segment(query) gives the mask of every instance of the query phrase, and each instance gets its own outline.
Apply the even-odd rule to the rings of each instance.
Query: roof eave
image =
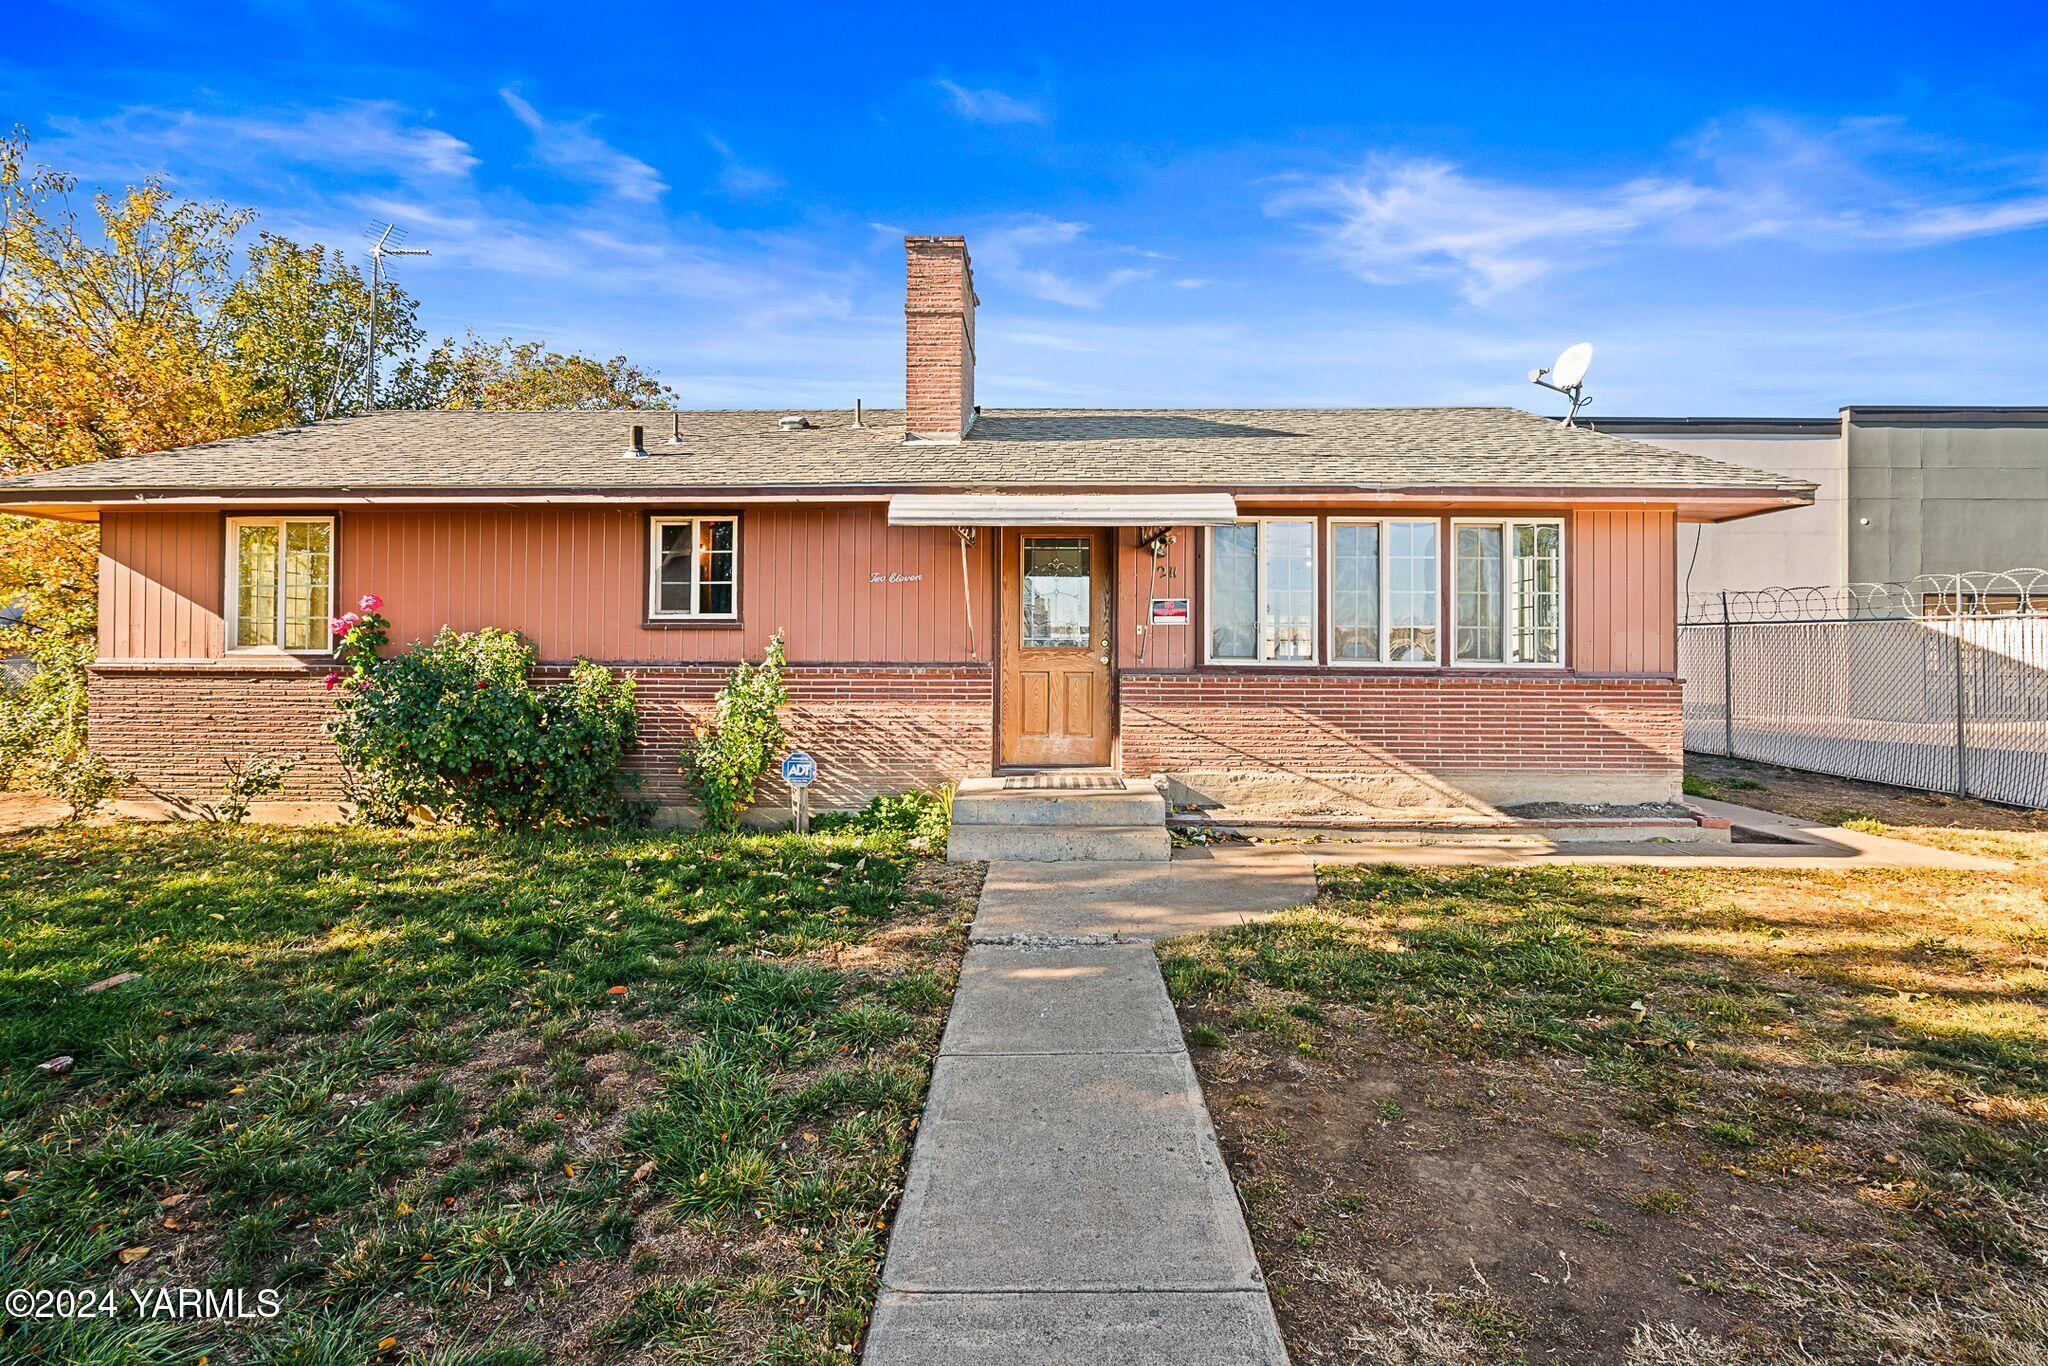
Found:
[[[1645,485],[1371,485],[1099,483],[1069,484],[839,484],[808,486],[685,485],[634,487],[525,487],[521,486],[364,488],[343,485],[296,488],[106,488],[57,491],[0,488],[0,510],[19,515],[78,521],[97,521],[101,509],[140,506],[307,506],[515,504],[541,505],[640,504],[705,500],[761,502],[806,501],[880,501],[899,493],[1227,492],[1247,501],[1265,503],[1329,502],[1335,500],[1452,505],[1523,503],[1534,505],[1617,504],[1675,506],[1684,520],[1723,521],[1812,503],[1817,486],[1797,481],[1773,486],[1690,487]]]

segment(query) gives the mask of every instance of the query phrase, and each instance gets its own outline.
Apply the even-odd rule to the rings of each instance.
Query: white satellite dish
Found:
[[[1551,369],[1551,380],[1558,388],[1570,390],[1583,384],[1594,351],[1590,342],[1581,342],[1568,347],[1558,358]]]
[[[1590,342],[1581,342],[1565,348],[1549,370],[1532,370],[1529,375],[1531,382],[1565,395],[1570,402],[1570,409],[1564,423],[1568,426],[1573,424],[1577,414],[1590,399],[1583,391],[1583,382],[1589,367],[1593,349]]]

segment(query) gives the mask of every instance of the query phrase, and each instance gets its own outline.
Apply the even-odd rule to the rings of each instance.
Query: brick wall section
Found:
[[[790,747],[814,753],[821,766],[812,801],[822,807],[858,805],[872,795],[940,785],[989,772],[992,752],[991,671],[986,667],[857,666],[853,667],[794,667],[785,675],[791,702],[782,716]],[[688,800],[678,763],[696,716],[708,709],[727,672],[723,667],[680,667],[628,669],[635,679],[642,740],[630,767],[642,775],[642,794],[668,805]],[[786,790],[775,774],[763,782],[760,800],[781,802]],[[544,676],[566,674],[566,669],[544,671]]]
[[[314,669],[259,667],[124,665],[95,665],[89,674],[89,746],[113,768],[136,776],[128,795],[160,798],[171,802],[217,798],[227,774],[222,761],[303,755],[286,782],[277,800],[325,800],[340,794],[340,769],[335,750],[323,731],[333,704],[322,683],[327,666]]]
[[[1682,766],[1681,684],[1677,680],[1527,675],[1352,675],[1274,671],[1257,673],[1122,673],[1120,682],[1122,766],[1132,776],[1199,769],[1339,774],[1412,766],[1431,772],[1674,773]]]
[[[1436,773],[1677,773],[1682,763],[1680,684],[1674,680],[1515,675],[1354,675],[1278,672],[1125,673],[1120,677],[1122,766],[1132,776],[1199,769],[1284,773],[1368,773],[1411,766]],[[218,795],[226,758],[304,754],[281,797],[328,800],[338,795],[338,765],[321,729],[332,705],[320,682],[324,670],[100,665],[92,673],[91,735],[94,751],[137,778],[137,794],[188,800]],[[991,672],[984,666],[793,667],[785,722],[793,747],[813,751],[822,766],[815,797],[821,807],[853,805],[876,793],[952,782],[989,772],[992,753]],[[694,717],[707,707],[726,674],[721,666],[631,667],[637,683],[643,741],[630,766],[643,776],[642,794],[668,805],[686,799],[677,765]],[[780,801],[780,782],[764,783],[763,800]],[[549,665],[542,681],[562,678],[567,668]]]
[[[185,802],[217,796],[225,773],[221,759],[304,753],[280,800],[318,800],[339,797],[341,771],[322,728],[333,705],[321,682],[326,666],[314,670],[100,665],[91,672],[91,747],[115,767],[137,775],[133,795]],[[987,667],[876,667],[793,668],[788,675],[791,703],[783,718],[794,748],[809,749],[821,762],[813,800],[821,807],[856,805],[872,795],[944,784],[988,772],[991,760],[991,673]],[[626,669],[636,680],[642,740],[628,767],[642,775],[641,794],[664,804],[681,803],[687,796],[677,766],[695,714],[708,708],[727,671],[715,666],[657,666]],[[536,676],[544,684],[566,678],[567,666],[544,666]],[[763,800],[781,801],[780,779],[763,785]]]
[[[909,435],[931,438],[957,438],[966,431],[974,405],[974,295],[971,270],[964,237],[906,237],[907,275],[906,300],[906,424]]]

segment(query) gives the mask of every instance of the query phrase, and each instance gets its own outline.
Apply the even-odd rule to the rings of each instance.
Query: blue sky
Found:
[[[147,4],[134,0],[15,0],[0,61],[0,118],[28,125],[42,159],[114,185],[161,170],[180,191],[256,206],[267,229],[358,249],[372,220],[396,220],[435,255],[399,266],[433,333],[515,334],[643,360],[699,407],[900,402],[902,233],[965,232],[982,298],[979,392],[987,405],[1369,404],[1507,402],[1549,412],[1560,403],[1523,379],[1570,341],[1593,340],[1595,413],[1815,414],[1849,403],[2043,403],[2048,394],[2048,11],[2037,5],[1343,6],[1321,10],[1243,6],[445,5],[426,0]]]

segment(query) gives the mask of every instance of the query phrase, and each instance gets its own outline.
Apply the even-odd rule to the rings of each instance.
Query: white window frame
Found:
[[[1444,529],[1441,517],[1384,515],[1380,516],[1332,516],[1327,518],[1324,570],[1327,580],[1327,620],[1323,637],[1323,650],[1331,668],[1356,669],[1432,670],[1442,668],[1446,648],[1443,601]],[[1437,603],[1437,655],[1436,659],[1398,661],[1391,659],[1391,575],[1388,570],[1392,525],[1430,525],[1438,530],[1430,592]],[[1336,529],[1340,526],[1376,526],[1379,530],[1378,605],[1378,658],[1370,660],[1341,659],[1337,654],[1334,574]]]
[[[328,612],[322,623],[340,614],[337,605],[338,584],[338,530],[336,517],[330,514],[310,515],[241,516],[225,518],[223,595],[224,645],[227,653],[286,655],[311,658],[332,656],[333,648],[331,635],[322,646],[294,650],[284,646],[287,581],[285,562],[287,540],[285,529],[289,524],[322,524],[328,528]],[[240,626],[240,529],[246,526],[271,526],[278,531],[278,554],[276,596],[272,606],[279,645],[238,645]]]
[[[740,617],[743,548],[741,518],[737,512],[659,514],[648,517],[648,545],[647,618],[656,622],[696,621],[737,622]],[[701,596],[699,545],[702,524],[723,521],[733,524],[732,610],[724,613],[709,613],[696,610]],[[689,610],[662,609],[660,576],[662,532],[665,527],[689,526],[691,543]]]
[[[1569,645],[1569,593],[1568,589],[1569,555],[1564,517],[1505,516],[1501,517],[1462,517],[1449,519],[1449,532],[1439,546],[1440,577],[1443,565],[1448,561],[1450,590],[1446,596],[1446,619],[1440,628],[1449,667],[1482,670],[1515,670],[1562,671],[1567,668]],[[1558,659],[1554,662],[1525,662],[1511,660],[1515,618],[1514,585],[1509,570],[1512,530],[1525,526],[1552,526],[1558,531]],[[1493,527],[1502,532],[1502,627],[1500,660],[1477,660],[1456,658],[1458,590],[1457,530],[1462,526]]]
[[[1310,633],[1311,653],[1307,659],[1284,659],[1215,657],[1210,605],[1215,557],[1213,535],[1215,527],[1207,528],[1204,551],[1202,635],[1204,664],[1232,667],[1283,668],[1315,668],[1321,665],[1323,602],[1325,594],[1322,538],[1315,530],[1319,518],[1312,515],[1279,515],[1237,518],[1234,525],[1256,525],[1259,529],[1255,552],[1254,614],[1253,631],[1256,651],[1264,651],[1264,615],[1267,597],[1266,526],[1271,523],[1308,523],[1312,581]]]

